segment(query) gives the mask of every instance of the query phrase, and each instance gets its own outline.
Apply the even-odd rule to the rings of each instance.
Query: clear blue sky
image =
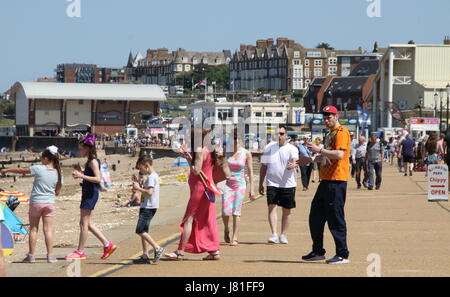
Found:
[[[405,43],[411,39],[419,43],[442,43],[444,36],[450,34],[450,0],[381,0],[381,18],[368,18],[365,10],[370,3],[366,0],[270,0],[170,0],[165,1],[143,0],[81,0],[81,18],[70,18],[66,16],[67,0],[0,0],[0,92],[7,90],[15,81],[33,81],[38,77],[53,77],[56,64],[74,62],[116,67],[125,65],[130,49],[135,53],[139,50],[144,54],[147,48],[166,47],[172,50],[181,47],[191,50],[208,50],[237,49],[240,43],[255,43],[256,39],[265,38],[287,37],[295,40],[306,47],[314,47],[323,40],[338,49],[355,49],[360,46],[371,51],[374,41],[378,41],[381,48],[393,43]]]

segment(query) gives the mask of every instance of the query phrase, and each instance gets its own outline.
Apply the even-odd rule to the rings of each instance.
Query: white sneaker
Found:
[[[280,243],[279,236],[276,234],[272,234],[272,235],[268,240],[269,243],[273,243],[277,244]]]
[[[283,244],[288,244],[288,240],[286,236],[284,235],[280,235],[279,240],[280,243]]]

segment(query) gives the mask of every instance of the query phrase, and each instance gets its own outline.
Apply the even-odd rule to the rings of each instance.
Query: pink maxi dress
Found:
[[[181,237],[178,248],[180,251],[182,248],[182,243],[184,235],[184,224],[190,216],[194,216],[191,235],[185,247],[184,252],[195,254],[206,253],[204,252],[211,253],[218,251],[220,245],[216,217],[216,205],[208,200],[205,194],[205,188],[199,176],[194,175],[191,171],[188,181],[190,189],[190,197],[185,214],[180,226],[181,230]],[[213,181],[213,162],[212,155],[206,147],[202,149],[206,154],[206,158],[203,163],[202,168],[203,172],[212,183]]]

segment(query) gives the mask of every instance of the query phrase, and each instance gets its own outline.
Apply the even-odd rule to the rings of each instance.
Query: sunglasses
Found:
[[[324,118],[325,117],[329,117],[335,115],[331,113],[323,113]]]
[[[287,133],[280,132],[279,133],[280,136],[283,136]]]

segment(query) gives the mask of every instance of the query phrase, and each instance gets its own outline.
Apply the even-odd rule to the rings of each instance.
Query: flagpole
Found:
[[[205,78],[205,102],[207,99],[207,78]]]
[[[235,83],[234,78],[232,82],[233,84],[233,104],[235,101]]]

